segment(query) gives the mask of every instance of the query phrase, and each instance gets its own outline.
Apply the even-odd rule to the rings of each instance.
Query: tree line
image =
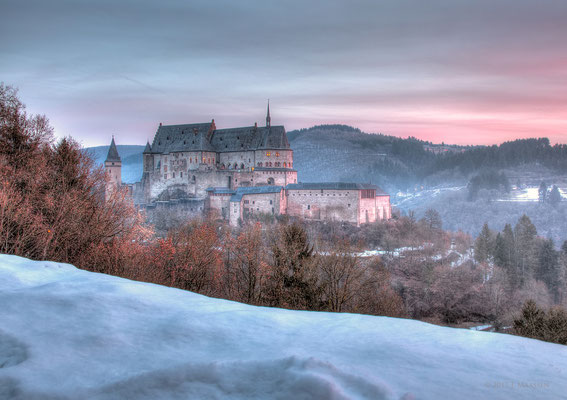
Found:
[[[439,212],[428,210],[420,221],[412,214],[359,227],[339,222],[307,222],[290,219],[251,221],[236,229],[214,219],[179,224],[162,236],[157,236],[123,191],[117,190],[105,199],[106,177],[103,169],[96,167],[76,142],[68,137],[55,142],[47,118],[28,115],[13,88],[0,84],[0,248],[0,252],[38,260],[45,259],[70,263],[84,269],[165,285],[249,304],[307,310],[362,313],[376,315],[403,316],[444,324],[475,322],[508,323],[527,299],[533,298],[542,304],[548,304],[550,292],[555,303],[565,302],[565,248],[557,252],[551,242],[540,238],[527,217],[497,235],[488,229],[475,242],[475,261],[469,257],[472,240],[468,234],[444,232]],[[363,258],[360,250],[382,248],[382,254]]]

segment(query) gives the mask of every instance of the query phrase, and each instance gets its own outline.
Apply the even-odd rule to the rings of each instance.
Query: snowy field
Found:
[[[79,270],[70,265],[33,261],[6,255],[0,257],[0,399],[354,399],[564,399],[567,383],[567,347],[508,335],[440,327],[410,320],[357,315],[291,311],[250,306],[206,297],[183,291]]]
[[[539,187],[528,187],[526,188],[514,188],[506,198],[499,199],[496,201],[501,201],[508,202],[506,201],[517,202],[539,202]],[[567,192],[562,188],[558,188],[561,195],[564,199],[567,197]]]

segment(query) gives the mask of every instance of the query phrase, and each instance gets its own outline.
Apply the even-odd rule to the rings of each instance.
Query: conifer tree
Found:
[[[557,205],[560,201],[561,203],[561,198],[562,198],[559,190],[557,186],[555,185],[553,185],[552,189],[549,194],[548,197],[548,202],[553,205]]]
[[[535,268],[537,262],[536,247],[537,230],[528,216],[524,214],[519,220],[515,227],[514,231],[517,259],[517,268],[519,275],[519,283],[523,285],[532,274]]]
[[[539,246],[538,253],[538,264],[534,275],[536,279],[543,281],[547,286],[554,297],[555,301],[557,301],[559,292],[560,268],[559,260],[557,251],[554,248],[553,239],[546,239],[548,240],[543,240]]]
[[[540,202],[544,202],[547,200],[547,196],[548,186],[543,180],[540,184],[538,191],[539,199]]]
[[[485,223],[481,232],[477,238],[475,242],[475,260],[480,263],[489,262],[492,258],[494,250],[494,236],[487,223]]]

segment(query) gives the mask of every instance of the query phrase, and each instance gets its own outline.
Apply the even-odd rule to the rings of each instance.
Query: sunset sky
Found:
[[[491,144],[522,137],[549,137],[552,142],[567,143],[567,1],[481,0],[467,1],[349,0],[297,1],[293,0],[185,1],[50,1],[0,0],[0,81],[19,88],[19,95],[31,113],[47,114],[58,136],[72,135],[86,146],[108,144],[113,133],[118,144],[143,144],[153,136],[159,124],[206,122],[214,118],[219,129],[264,122],[267,98],[271,98],[272,124],[284,125],[288,131],[328,123],[348,124],[369,132],[461,144]]]

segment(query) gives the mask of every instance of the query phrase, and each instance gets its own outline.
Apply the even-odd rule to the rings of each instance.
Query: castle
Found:
[[[290,147],[284,126],[271,126],[270,110],[268,105],[265,127],[254,126],[225,129],[216,129],[215,122],[177,125],[159,125],[152,144],[148,142],[143,153],[143,173],[141,181],[127,186],[136,205],[143,207],[149,212],[164,207],[184,211],[188,216],[211,215],[225,220],[234,226],[258,214],[279,215],[283,214],[314,220],[335,220],[349,222],[357,225],[391,217],[390,197],[377,186],[370,184],[333,182],[329,183],[297,183],[297,172],[293,167],[293,151]],[[121,180],[121,161],[113,137],[105,164],[110,187],[123,186]]]

